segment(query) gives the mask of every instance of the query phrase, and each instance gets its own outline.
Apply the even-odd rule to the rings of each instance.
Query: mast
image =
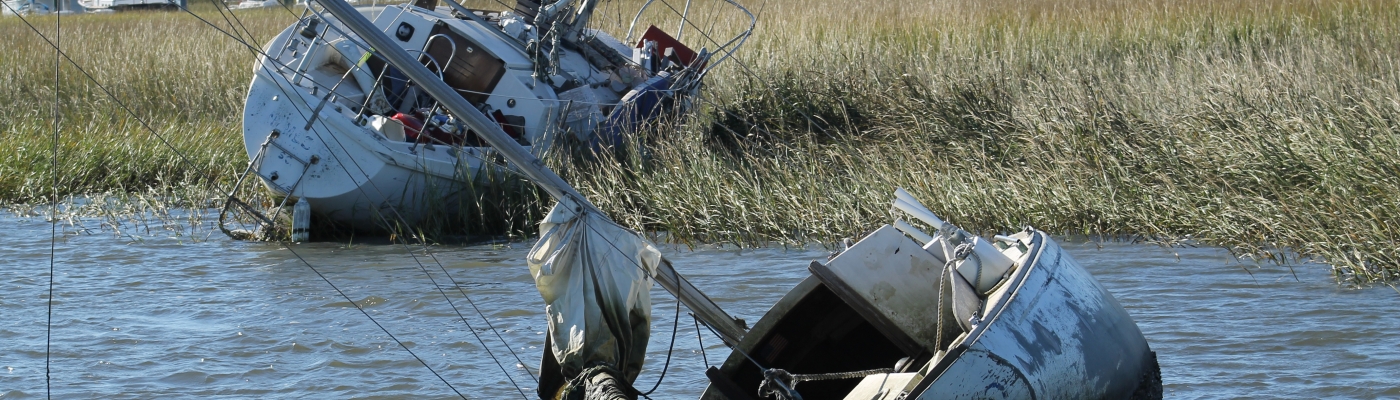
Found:
[[[467,126],[493,147],[504,158],[558,201],[578,212],[591,212],[606,216],[573,187],[552,171],[545,167],[544,163],[513,140],[497,125],[378,29],[374,24],[343,0],[317,0],[324,8],[372,47],[372,52],[386,60],[400,70],[454,115],[463,119]],[[669,261],[663,258],[654,277],[663,288],[677,297],[702,321],[714,328],[727,343],[737,346],[747,330],[675,270]]]

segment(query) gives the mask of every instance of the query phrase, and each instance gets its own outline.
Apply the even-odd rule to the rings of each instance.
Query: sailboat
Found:
[[[557,201],[544,222],[542,238],[531,251],[528,261],[550,315],[548,341],[540,382],[554,382],[559,389],[540,392],[543,397],[553,397],[571,388],[586,387],[592,382],[630,383],[639,373],[638,355],[643,354],[649,336],[650,314],[649,289],[654,282],[664,287],[729,342],[741,340],[745,327],[741,321],[734,319],[674,269],[646,238],[613,222],[578,191],[545,166],[528,147],[506,132],[505,128],[407,50],[399,46],[397,30],[392,38],[363,14],[342,0],[326,0],[317,2],[346,29],[355,33],[389,65],[393,65],[488,145],[500,157]],[[621,397],[630,397],[624,389]],[[607,379],[587,379],[600,376]]]
[[[243,176],[254,175],[279,198],[307,201],[314,215],[356,230],[375,230],[397,224],[412,225],[432,213],[450,211],[466,188],[502,170],[498,147],[483,139],[482,128],[467,124],[461,111],[450,110],[423,89],[425,82],[405,76],[404,68],[385,61],[384,47],[371,47],[339,18],[308,6],[299,20],[269,41],[256,61],[243,112],[243,137],[250,164]],[[747,39],[752,27],[712,51],[709,47],[695,50],[653,25],[642,31],[638,39],[626,42],[587,26],[599,0],[519,1],[512,11],[469,10],[452,0],[422,0],[414,3],[362,8],[359,15],[371,20],[375,31],[392,37],[388,45],[411,54],[415,63],[431,71],[430,79],[444,84],[470,104],[471,112],[485,115],[490,125],[537,158],[561,141],[573,140],[597,152],[626,143],[628,134],[661,118],[687,112],[706,75]]]
[[[527,261],[546,304],[549,325],[539,393],[543,398],[632,398],[638,393],[629,386],[640,370],[649,332],[651,286],[654,280],[677,298],[734,350],[722,367],[706,371],[711,383],[702,398],[860,399],[955,398],[1161,398],[1161,385],[1155,357],[1138,327],[1118,302],[1046,234],[1033,229],[986,239],[943,221],[903,190],[896,190],[893,206],[936,230],[933,236],[900,219],[888,224],[826,261],[811,263],[812,275],[786,294],[752,329],[729,315],[687,280],[644,237],[613,222],[569,184],[548,169],[498,123],[440,79],[369,20],[341,0],[321,0],[320,4],[384,56],[437,100],[558,202],[542,224],[542,233]]]

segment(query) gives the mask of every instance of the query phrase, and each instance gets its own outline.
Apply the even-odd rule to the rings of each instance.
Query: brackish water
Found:
[[[326,243],[292,245],[294,252],[275,244],[230,241],[206,226],[195,229],[124,224],[115,230],[99,221],[62,226],[55,245],[55,280],[50,363],[55,398],[453,398],[455,390],[470,398],[520,398],[513,381],[532,399],[545,326],[541,301],[522,259],[531,244],[436,246],[410,254],[402,245]],[[1243,267],[1219,249],[1167,249],[1149,245],[1068,240],[1062,244],[1126,306],[1158,355],[1168,398],[1400,398],[1400,294],[1388,287],[1353,289],[1336,286],[1323,265]],[[46,335],[50,224],[45,219],[0,214],[0,399],[44,397]],[[787,290],[807,275],[807,262],[827,255],[822,249],[670,249],[668,255],[690,279],[730,312],[753,323]],[[683,309],[668,374],[653,398],[695,398],[705,385],[704,362],[719,363],[728,353],[714,336],[703,332],[703,354],[694,324]],[[636,385],[644,390],[653,386],[665,361],[676,309],[674,299],[658,288],[653,291],[653,330],[647,369]],[[356,302],[443,378],[437,377],[337,293],[316,271]],[[446,291],[450,304],[424,273],[425,268]]]

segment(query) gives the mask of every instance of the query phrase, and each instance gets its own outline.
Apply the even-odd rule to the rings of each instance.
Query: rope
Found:
[[[944,266],[939,280],[939,284],[936,319],[936,339],[935,346],[943,347],[944,325],[944,302],[945,292],[949,290],[948,281],[956,278],[952,274],[957,273],[956,268],[956,263],[965,259],[968,255],[972,253],[973,248],[970,241],[966,241],[955,247],[953,256],[948,259]],[[978,279],[980,282],[980,260],[978,260]],[[949,235],[944,235],[943,238],[949,238]]]
[[[692,313],[690,315],[692,318],[695,325],[697,337],[697,342],[702,356],[702,360],[706,368],[708,368],[710,364],[708,362],[704,344],[699,326],[699,318]]]
[[[61,57],[61,1],[55,1],[56,28],[54,50],[54,90],[51,176],[51,226],[49,272],[45,350],[45,382],[46,398],[52,398],[51,381],[51,345],[55,279],[56,237],[56,230],[58,218],[58,206],[59,126],[61,115],[60,109]]]
[[[658,389],[665,377],[668,370],[674,348],[676,335],[678,330],[678,326],[680,310],[682,304],[679,296],[676,296],[675,315],[673,318],[673,330],[668,348],[667,357],[660,375],[654,386],[649,390],[640,394],[643,397],[647,397]],[[680,281],[678,272],[675,272],[676,280]]]
[[[622,373],[606,363],[597,362],[586,368],[563,386],[560,394],[555,398],[564,399],[578,398],[595,399],[604,399],[627,398],[641,394],[625,380]],[[603,375],[610,378],[595,382],[596,376]],[[579,394],[575,392],[580,390],[585,393]],[[607,385],[610,380],[614,385]]]
[[[974,247],[973,243],[970,239],[957,246],[954,250],[955,258],[959,261],[966,260],[967,256],[972,255]],[[972,284],[974,288],[979,287],[982,279],[981,275],[982,265],[980,258],[976,258],[977,263],[975,273],[975,278]]]
[[[875,369],[859,371],[812,374],[793,374],[783,369],[773,368],[764,371],[764,379],[760,384],[758,392],[761,397],[773,396],[781,400],[792,399],[799,400],[803,399],[795,390],[798,383],[809,381],[838,380],[861,378],[871,375],[895,373],[894,369],[890,368]]]
[[[943,313],[944,307],[944,294],[947,289],[948,282],[952,277],[950,271],[953,271],[954,260],[948,260],[943,267],[940,273],[939,284],[937,295],[935,323],[935,329],[936,333],[935,344],[936,347],[941,347],[943,342],[944,322],[944,317]]]

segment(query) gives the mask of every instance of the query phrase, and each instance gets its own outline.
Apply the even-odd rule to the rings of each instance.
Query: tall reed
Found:
[[[218,186],[246,164],[246,155],[241,150],[241,110],[253,59],[248,49],[181,12],[125,12],[107,15],[75,15],[62,17],[62,37],[55,34],[57,19],[52,16],[29,16],[28,21],[51,41],[56,40],[82,71],[63,61],[58,88],[59,138],[59,171],[51,171],[55,91],[55,50],[17,17],[0,18],[0,35],[7,39],[0,56],[0,105],[0,158],[0,202],[27,202],[49,198],[53,176],[57,175],[59,196],[108,191],[144,191],[150,187],[182,185]],[[243,25],[263,41],[295,19],[287,14],[261,10],[241,13]],[[227,25],[209,5],[194,5],[201,17]],[[85,70],[101,87],[84,76]]]
[[[849,2],[768,3],[760,30],[741,59],[710,82],[707,115],[653,148],[644,171],[598,168],[573,176],[615,215],[638,216],[633,223],[666,229],[676,238],[756,244],[777,240],[800,242],[854,236],[889,217],[890,189],[903,186],[931,203],[934,210],[969,228],[1005,232],[1029,225],[1052,232],[1141,236],[1161,240],[1226,246],[1240,255],[1288,262],[1311,257],[1331,264],[1339,278],[1350,281],[1393,280],[1399,264],[1400,135],[1400,8],[1384,1],[1144,2],[1112,1],[1025,1],[869,2],[852,8]]]
[[[888,200],[894,186],[908,189],[951,220],[973,230],[1006,231],[1029,225],[1056,233],[1123,235],[1229,247],[1238,255],[1290,262],[1312,257],[1331,264],[1340,280],[1360,282],[1393,280],[1400,266],[1397,181],[1400,171],[1400,8],[1380,0],[1299,1],[955,0],[928,2],[814,1],[749,4],[760,19],[757,33],[740,55],[709,76],[698,115],[646,133],[647,148],[603,163],[562,150],[549,160],[613,217],[635,228],[667,231],[672,240],[745,244],[827,242],[856,235],[890,219]],[[252,61],[247,51],[185,15],[147,14],[72,17],[74,27],[98,44],[85,46],[76,32],[69,52],[96,71],[196,164],[192,169],[176,162],[93,90],[67,72],[64,155],[64,193],[139,189],[151,185],[217,185],[247,163],[237,123]],[[0,146],[20,151],[0,153],[0,200],[33,201],[46,195],[47,120],[53,56],[13,19],[4,19],[0,31],[18,44],[0,48],[0,72],[9,84],[0,89],[0,118]],[[525,230],[544,207],[535,191],[477,201],[469,225],[478,230]],[[747,23],[730,12],[696,3],[685,41],[712,49]],[[621,39],[638,1],[607,1],[595,21]],[[239,14],[262,41],[292,21],[283,10]],[[675,31],[671,11],[656,5],[641,21]],[[505,211],[512,223],[489,223],[500,204],[520,201]]]

